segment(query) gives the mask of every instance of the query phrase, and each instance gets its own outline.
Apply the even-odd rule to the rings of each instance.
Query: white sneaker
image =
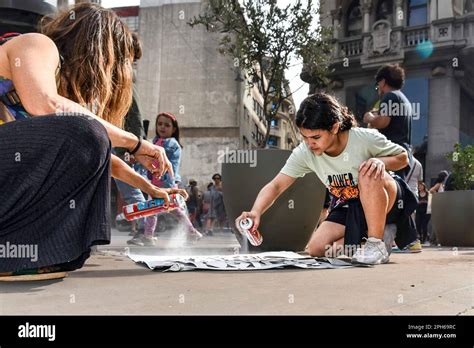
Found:
[[[353,263],[367,264],[374,265],[388,262],[389,258],[389,255],[385,246],[385,244],[382,240],[373,237],[369,237],[366,242],[363,248],[359,248],[352,258]]]

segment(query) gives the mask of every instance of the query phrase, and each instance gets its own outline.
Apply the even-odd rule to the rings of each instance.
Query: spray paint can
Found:
[[[253,246],[257,246],[261,245],[263,241],[263,237],[257,229],[253,229],[254,221],[250,218],[245,218],[247,219],[243,219],[239,220],[236,226],[239,231],[242,235],[246,236],[249,241]]]
[[[181,195],[177,194],[172,194],[168,196],[170,198],[168,207],[165,207],[165,203],[164,199],[160,198],[153,199],[128,205],[123,207],[123,212],[117,216],[116,220],[123,220],[125,219],[129,221],[142,218],[149,216],[155,215],[159,213],[166,212],[176,209],[186,209],[186,204],[184,199]]]

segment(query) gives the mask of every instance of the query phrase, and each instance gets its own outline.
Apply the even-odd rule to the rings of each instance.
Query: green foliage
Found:
[[[472,145],[468,145],[463,148],[457,142],[454,146],[454,151],[447,154],[446,157],[451,161],[452,165],[452,172],[454,181],[454,185],[455,189],[460,190],[469,190],[474,183],[474,148]]]
[[[203,25],[208,31],[220,33],[219,52],[232,57],[241,71],[245,71],[250,78],[252,85],[256,84],[262,92],[264,103],[263,108],[268,130],[262,146],[266,144],[268,139],[271,121],[276,117],[278,111],[284,100],[292,95],[287,93],[288,83],[285,77],[285,72],[293,61],[297,59],[305,63],[304,70],[320,81],[327,81],[326,77],[329,72],[332,44],[332,29],[319,27],[313,28],[313,18],[319,15],[319,10],[314,8],[311,0],[307,0],[305,4],[300,0],[295,0],[285,7],[279,7],[276,0],[207,0],[203,13],[191,20],[188,24],[192,26]],[[267,81],[265,84],[264,75]]]

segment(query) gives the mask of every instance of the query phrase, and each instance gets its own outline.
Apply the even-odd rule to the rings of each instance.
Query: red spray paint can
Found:
[[[263,241],[263,237],[257,229],[253,229],[253,227],[254,223],[252,219],[248,218],[240,220],[239,220],[236,226],[239,231],[242,235],[246,236],[249,241],[253,246],[257,246],[261,245]]]
[[[165,212],[176,209],[186,209],[186,204],[184,199],[181,195],[177,194],[172,194],[168,196],[170,199],[168,207],[165,207],[165,203],[164,199],[160,198],[153,199],[128,205],[123,207],[123,213],[116,217],[117,220],[121,220],[125,219],[129,221],[142,218],[149,216],[155,215],[162,212]]]

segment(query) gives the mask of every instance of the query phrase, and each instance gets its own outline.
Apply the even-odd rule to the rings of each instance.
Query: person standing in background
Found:
[[[404,179],[412,165],[412,156],[410,147],[411,139],[411,130],[412,108],[410,101],[401,90],[405,82],[405,72],[403,68],[398,65],[392,65],[388,64],[381,67],[377,72],[375,78],[376,81],[375,86],[381,101],[378,105],[378,110],[373,110],[364,114],[363,121],[368,124],[370,128],[375,128],[389,140],[405,148],[409,156],[410,165],[405,168],[395,173]]]
[[[399,176],[407,183],[408,174],[412,169],[414,165],[414,158],[411,149],[411,121],[413,114],[411,103],[401,90],[405,82],[405,71],[399,64],[388,64],[380,67],[375,76],[375,87],[380,98],[379,108],[366,113],[363,118],[363,121],[368,124],[370,128],[375,128],[389,140],[405,148],[407,152],[410,165],[395,172]],[[405,248],[411,252],[420,252],[422,248],[420,241],[417,239]],[[416,189],[416,183],[410,187]]]
[[[157,145],[164,148],[167,156],[173,167],[174,177],[166,174],[158,179],[154,177],[148,171],[148,178],[154,186],[166,189],[170,193],[180,194],[187,199],[189,198],[187,192],[183,189],[178,188],[182,178],[179,173],[181,161],[182,147],[180,140],[180,130],[176,116],[168,112],[162,112],[157,115],[155,127],[156,131],[156,135],[153,140],[153,144]],[[157,215],[149,216],[144,219],[144,235],[140,237],[140,242],[147,246],[152,246],[156,245],[155,231],[158,221]],[[182,226],[186,229],[187,235],[190,239],[199,240],[202,236],[200,232],[196,230],[190,221],[188,215],[180,209],[176,209],[166,213],[161,214],[170,214],[174,216]],[[129,244],[135,244],[136,238],[133,238]]]
[[[218,227],[221,228],[225,227],[227,222],[226,223],[227,218],[225,208],[223,197],[222,186],[222,178],[220,174],[217,173],[212,176],[212,180],[214,181],[214,187],[217,192],[215,196],[215,201],[213,202],[215,207],[216,215],[216,220],[218,224]]]
[[[190,181],[189,179],[189,184],[186,189],[187,189],[188,195],[189,197],[187,202],[187,206],[189,214],[189,218],[194,227],[199,226],[197,220],[199,205],[199,190],[197,186],[197,181],[193,179],[191,179]]]
[[[438,176],[433,187],[430,188],[429,192],[432,193],[444,192],[445,188],[445,184],[449,174],[446,170],[442,170],[444,171],[439,172]]]
[[[428,198],[429,194],[427,190],[426,186],[424,182],[420,181],[418,184],[418,195],[419,201],[418,206],[416,210],[416,221],[417,229],[421,243],[425,243],[427,241],[428,233],[428,223],[430,219],[430,215],[427,212]]]

